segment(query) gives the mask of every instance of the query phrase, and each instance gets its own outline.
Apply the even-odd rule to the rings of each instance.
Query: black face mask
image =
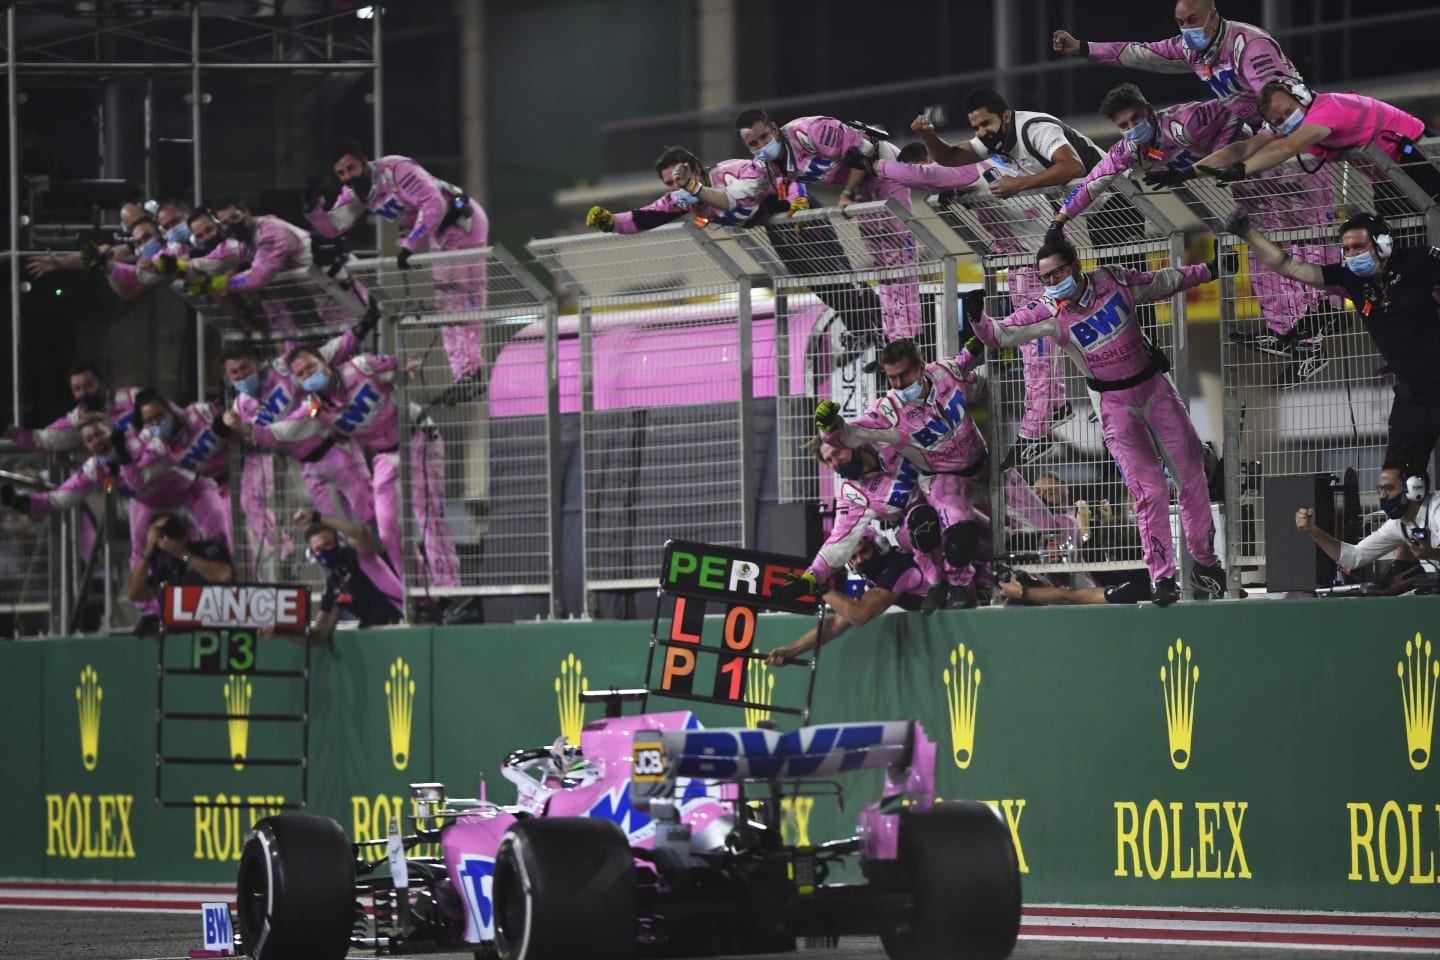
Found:
[[[1004,152],[1014,145],[1014,126],[1013,121],[1009,122],[1002,121],[1000,129],[987,131],[978,138],[988,151],[992,154]]]
[[[214,251],[220,244],[221,240],[218,236],[207,241],[195,243],[191,247],[191,255],[195,257],[203,257]]]
[[[226,225],[226,232],[231,238],[243,243],[249,243],[252,237],[253,233],[252,227],[247,223],[242,221],[237,223],[231,223]]]
[[[316,558],[319,563],[327,569],[331,569],[338,563],[340,551],[338,546],[333,546],[316,551]]]
[[[373,180],[367,168],[366,172],[344,183],[354,194],[362,200],[368,200],[373,192]]]
[[[83,394],[78,398],[80,407],[89,412],[103,412],[105,407],[106,395],[103,390],[95,392]]]
[[[848,480],[858,480],[867,473],[862,457],[862,453],[857,450],[848,463],[837,469],[836,473],[841,477]]]

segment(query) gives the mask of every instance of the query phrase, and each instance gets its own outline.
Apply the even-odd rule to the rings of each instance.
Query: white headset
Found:
[[[1285,84],[1291,94],[1302,107],[1308,107],[1313,103],[1314,93],[1300,78],[1287,78],[1281,81]]]
[[[1409,470],[1413,475],[1405,477],[1404,498],[1409,502],[1417,503],[1423,501],[1429,493],[1429,482],[1428,473],[1424,471]]]

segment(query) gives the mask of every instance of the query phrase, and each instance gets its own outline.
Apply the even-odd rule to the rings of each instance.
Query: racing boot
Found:
[[[1180,599],[1181,594],[1176,577],[1162,577],[1154,582],[1154,597],[1153,601],[1156,606],[1165,607],[1174,603]]]
[[[931,615],[946,604],[949,591],[948,583],[942,582],[931,584],[926,595],[921,604],[920,610],[923,615]]]
[[[1191,583],[1194,588],[1193,595],[1196,600],[1205,600],[1220,599],[1225,596],[1227,587],[1225,570],[1218,562],[1211,565],[1197,565],[1192,568],[1191,575]]]

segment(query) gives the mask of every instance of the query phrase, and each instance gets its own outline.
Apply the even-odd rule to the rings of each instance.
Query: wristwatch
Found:
[[[190,556],[188,552],[182,555],[181,559],[182,565],[188,568],[190,561]]]

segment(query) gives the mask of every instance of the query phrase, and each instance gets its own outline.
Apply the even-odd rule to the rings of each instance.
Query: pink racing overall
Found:
[[[252,436],[264,446],[322,436],[333,430],[374,452],[372,484],[376,521],[384,546],[392,561],[404,557],[399,508],[399,415],[393,397],[396,362],[394,356],[362,354],[332,367],[340,383],[334,394],[313,394],[290,417],[270,425],[255,425]],[[420,426],[410,435],[412,510],[422,537],[416,555],[431,587],[459,586],[459,562],[445,515],[443,439],[431,427]]]
[[[906,402],[893,390],[878,398],[865,413],[833,432],[822,435],[825,441],[855,447],[874,444],[886,456],[891,449],[920,470],[919,483],[922,495],[939,516],[940,526],[935,544],[925,535],[914,544],[916,556],[943,544],[947,581],[953,585],[968,585],[973,577],[972,563],[981,533],[977,483],[982,479],[987,453],[984,438],[968,411],[964,391],[973,377],[967,368],[968,353],[926,364],[923,376],[929,387],[919,400]]]
[[[852,146],[870,157],[893,161],[899,151],[889,142],[874,143],[863,131],[830,117],[803,117],[788,122],[780,131],[789,148],[783,169],[777,162],[766,166],[778,189],[789,189],[791,183],[824,183],[844,187],[852,170],[839,161]],[[860,236],[875,269],[907,269],[913,273],[918,258],[913,235],[885,213],[862,214],[859,225]],[[882,280],[877,283],[886,338],[916,337],[922,324],[917,275]],[[855,191],[856,203],[897,199],[907,211],[912,209],[909,189],[896,182],[877,177],[864,180]]]
[[[319,203],[305,215],[314,230],[326,237],[337,237],[352,228],[367,210],[395,225],[402,234],[397,244],[410,252],[472,250],[488,246],[488,217],[479,203],[467,197],[461,188],[437,178],[407,156],[389,155],[369,162],[373,186],[368,197],[359,197],[346,185],[328,212]],[[458,261],[435,263],[435,309],[440,312],[470,312],[484,310],[488,267],[479,256]],[[442,327],[442,337],[454,380],[478,372],[483,364],[484,331],[481,321],[473,320]]]
[[[836,514],[826,540],[807,569],[823,584],[844,568],[869,527],[871,520],[880,520],[888,525],[897,524],[902,546],[911,551],[922,577],[929,584],[940,582],[942,559],[937,545],[926,551],[915,549],[909,538],[910,519],[913,513],[917,522],[922,522],[926,503],[920,495],[920,472],[915,465],[892,451],[883,453],[877,450],[881,468],[856,479],[841,479],[835,502]]]
[[[725,191],[732,204],[727,209],[719,210],[703,202],[691,204],[674,196],[674,192],[664,194],[646,206],[614,215],[614,233],[632,234],[649,229],[688,214],[715,224],[730,226],[744,226],[758,212],[762,201],[775,190],[765,171],[750,159],[726,159],[708,169],[709,186]]]
[[[1102,267],[1088,273],[1085,291],[1078,301],[1057,302],[1042,295],[999,322],[985,315],[977,326],[977,336],[990,347],[1010,346],[1036,336],[1051,336],[1072,359],[1092,389],[1100,393],[1099,412],[1105,444],[1115,458],[1135,502],[1146,564],[1153,580],[1175,576],[1176,564],[1170,544],[1169,493],[1162,462],[1168,466],[1177,486],[1180,512],[1190,553],[1201,566],[1217,564],[1201,443],[1179,396],[1135,318],[1136,304],[1164,299],[1210,280],[1208,266],[1201,264],[1151,273]]]
[[[1089,59],[1094,62],[1158,73],[1194,73],[1232,114],[1258,131],[1264,119],[1258,112],[1259,91],[1268,81],[1301,81],[1300,73],[1272,36],[1258,26],[1222,19],[1217,33],[1205,51],[1190,51],[1180,34],[1156,42],[1089,42]],[[1313,175],[1278,167],[1231,187],[1234,196],[1267,232],[1328,226],[1333,220],[1334,205],[1329,168],[1323,168]],[[1289,334],[1303,315],[1330,303],[1324,292],[1287,280],[1267,270],[1256,271],[1252,261],[1251,284],[1269,328],[1278,335]],[[1292,243],[1284,247],[1295,260],[1320,264],[1324,262],[1325,244]]]

